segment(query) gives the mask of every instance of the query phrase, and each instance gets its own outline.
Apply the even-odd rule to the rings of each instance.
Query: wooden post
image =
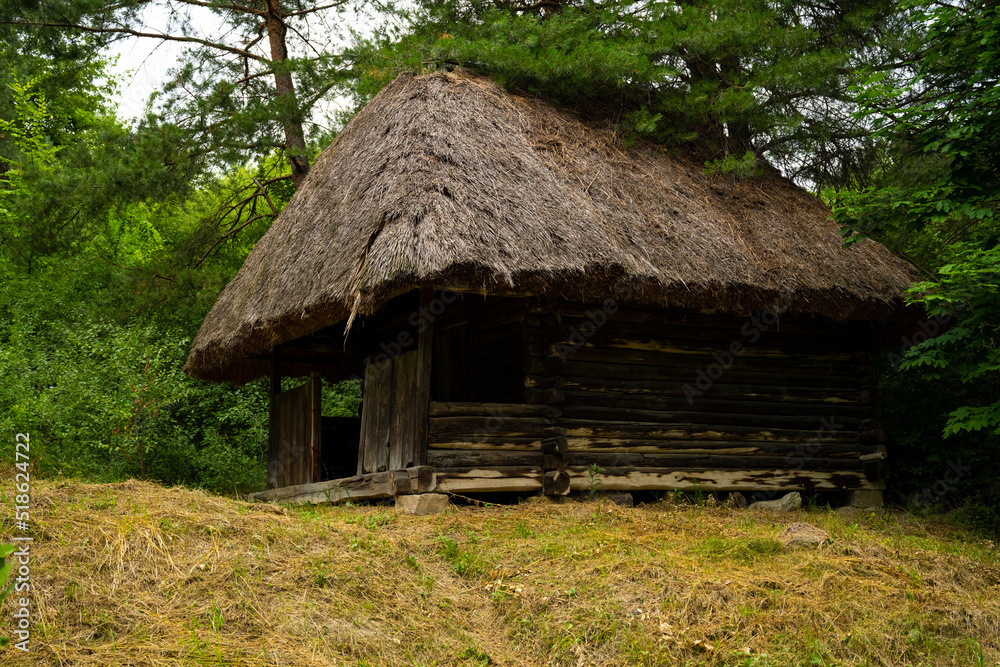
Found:
[[[427,446],[428,440],[431,379],[432,365],[433,361],[432,356],[434,323],[430,308],[434,298],[434,290],[430,287],[422,287],[420,294],[420,304],[422,328],[418,333],[417,390],[413,396],[418,412],[418,431],[417,444],[413,464],[417,466],[424,466],[427,462]]]
[[[322,380],[318,371],[312,371],[311,376],[311,388],[310,395],[311,402],[310,417],[310,460],[311,466],[310,483],[316,483],[321,481],[322,417]]]
[[[276,398],[281,392],[281,364],[280,349],[277,345],[272,351],[271,358],[271,383],[269,395],[269,434],[268,475],[267,480],[268,488],[277,488],[279,473],[279,460],[280,426],[276,404]]]

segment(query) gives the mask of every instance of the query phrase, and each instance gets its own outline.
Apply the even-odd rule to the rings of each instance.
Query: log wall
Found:
[[[588,488],[594,481],[587,469],[596,464],[602,489],[646,489],[701,488],[719,490],[827,489],[881,488],[885,454],[872,393],[874,382],[864,347],[871,334],[860,327],[827,324],[804,319],[781,321],[769,316],[754,318],[689,312],[671,312],[524,299],[522,311],[505,302],[508,318],[499,313],[486,328],[481,311],[477,332],[480,358],[488,358],[484,332],[509,330],[503,338],[513,348],[514,330],[520,328],[523,402],[432,402],[426,465],[443,474],[474,475],[487,468],[506,469],[523,485],[527,468],[536,472],[540,489],[555,494]],[[502,366],[513,362],[518,354],[506,351]]]

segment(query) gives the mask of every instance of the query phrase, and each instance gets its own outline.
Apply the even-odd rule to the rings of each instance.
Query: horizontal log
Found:
[[[811,443],[856,443],[860,441],[859,432],[842,429],[790,429],[708,425],[701,423],[663,423],[639,420],[631,421],[597,420],[586,414],[581,418],[572,418],[568,415],[558,420],[559,425],[565,427],[569,438],[615,439],[646,439],[732,441]]]
[[[722,469],[682,470],[663,468],[655,469],[611,471],[598,474],[594,480],[600,481],[599,489],[612,491],[667,490],[738,491],[749,492],[770,490],[783,492],[797,490],[801,491],[820,489],[884,489],[884,482],[869,482],[861,472],[843,471],[824,471],[776,469],[756,469],[742,470]],[[592,487],[593,482],[587,468],[576,466],[565,469],[571,478],[571,489],[575,491],[586,491]]]
[[[431,417],[466,416],[481,417],[493,417],[500,415],[514,417],[534,417],[550,419],[557,417],[561,414],[557,408],[541,405],[535,405],[516,403],[486,403],[430,402],[429,413]]]
[[[707,328],[722,329],[732,332],[734,336],[741,335],[741,329],[749,322],[751,327],[762,329],[760,325],[754,325],[752,321],[754,317],[760,318],[760,313],[745,314],[706,313],[673,309],[637,308],[619,307],[609,314],[608,320],[616,322],[632,322],[664,326],[688,326],[696,328]],[[832,331],[849,339],[866,338],[872,334],[872,326],[865,324],[834,324],[799,316],[780,316],[774,324],[768,325],[768,331],[774,331],[811,335],[830,336]],[[600,310],[602,306],[562,302],[553,311],[563,317],[591,319],[595,310]]]
[[[841,364],[847,366],[857,365],[852,351],[826,349],[820,344],[815,344],[811,347],[789,349],[773,345],[765,345],[762,340],[752,344],[748,339],[736,338],[724,341],[717,341],[713,344],[701,337],[685,340],[648,335],[635,337],[610,334],[603,329],[588,331],[559,326],[546,329],[532,330],[528,337],[529,343],[546,343],[550,345],[582,346],[604,349],[615,349],[665,353],[676,355],[709,357],[714,354],[730,351],[742,358],[753,359],[782,360],[805,364]]]
[[[553,388],[542,389],[530,388],[524,389],[524,399],[526,403],[533,404],[549,404],[562,403],[565,397],[564,393],[561,389]]]
[[[565,418],[588,418],[597,420],[632,421],[667,423],[697,423],[714,425],[720,429],[732,426],[752,426],[760,428],[805,429],[814,428],[818,430],[832,419],[844,431],[857,431],[861,420],[853,417],[822,415],[805,415],[801,416],[698,412],[694,410],[680,410],[672,411],[634,408],[625,403],[618,405],[602,405],[600,400],[586,400],[575,395],[559,405]]]
[[[544,456],[538,451],[527,452],[523,451],[497,450],[490,451],[480,450],[445,450],[429,449],[427,453],[427,464],[436,468],[469,467],[490,467],[523,466],[544,467]]]
[[[564,388],[566,381],[563,377],[555,376],[528,375],[523,378],[524,387],[529,388]]]
[[[563,380],[563,388],[572,391],[602,391],[621,394],[671,396],[696,398],[700,401],[709,398],[762,401],[778,403],[848,405],[858,405],[859,390],[854,389],[830,389],[823,387],[785,387],[779,386],[714,383],[702,392],[696,383],[692,383],[685,389],[685,384],[678,381],[632,380],[566,376]],[[691,390],[700,394],[696,396]]]
[[[710,413],[751,414],[783,416],[805,416],[818,420],[822,417],[833,416],[852,418],[859,423],[871,413],[869,409],[844,404],[818,402],[808,403],[777,402],[761,400],[736,400],[692,395],[691,397],[651,394],[625,394],[608,391],[590,391],[566,388],[564,403],[575,405],[620,406],[642,409],[674,411],[689,411]],[[708,421],[714,417],[705,417]]]
[[[408,469],[359,475],[342,479],[278,488],[252,494],[251,499],[263,501],[278,501],[293,504],[317,504],[329,502],[335,503],[348,500],[362,500],[384,498],[406,493],[420,491],[422,479],[426,488],[428,470],[421,467],[413,467]]]
[[[691,453],[615,453],[569,452],[565,457],[567,467],[587,467],[595,463],[607,472],[625,468],[665,468],[684,469],[693,468],[744,469],[765,468],[863,472],[863,463],[857,456],[836,458],[799,456],[793,452],[786,456],[705,454]]]
[[[687,359],[674,355],[641,354],[614,350],[599,350],[584,347],[567,354],[560,374],[566,377],[612,378],[627,380],[644,380],[673,381],[694,386],[706,376],[713,384],[718,383],[797,387],[816,387],[832,389],[857,389],[859,385],[858,376],[834,374],[801,366],[780,370],[773,365],[740,358],[727,368],[713,367],[716,362],[711,358]]]
[[[493,450],[542,451],[543,438],[526,437],[484,436],[471,434],[464,436],[457,434],[445,436],[437,436],[432,434],[428,439],[428,449],[449,450]]]
[[[509,467],[473,468],[460,467],[452,468],[440,468],[435,471],[435,492],[444,493],[469,493],[498,491],[511,492],[536,492],[541,490],[543,472],[540,468],[523,466]]]
[[[492,438],[505,437],[546,437],[547,429],[552,427],[552,420],[535,417],[519,417],[503,414],[496,414],[487,417],[477,416],[442,417],[431,417],[429,421],[429,430],[431,439],[443,439],[458,435],[469,438],[474,437],[488,437]]]
[[[643,339],[656,339],[668,341],[695,341],[703,344],[709,342],[716,348],[728,348],[735,340],[746,346],[763,347],[774,347],[791,350],[844,352],[854,355],[859,343],[859,338],[835,331],[832,335],[828,330],[791,332],[781,328],[769,327],[766,331],[754,330],[752,326],[742,331],[742,325],[738,328],[721,328],[714,326],[701,326],[689,323],[668,323],[652,326],[648,323],[638,323],[619,320],[613,317],[595,330],[603,334],[622,338]],[[567,330],[575,330],[585,335],[592,330],[592,319],[573,316],[562,316],[561,325]]]
[[[810,443],[798,441],[781,442],[721,440],[620,439],[567,438],[566,451],[580,454],[588,452],[613,454],[618,453],[638,453],[647,454],[670,453],[737,455],[789,455],[798,456],[807,455],[826,457],[851,457],[858,458],[870,448],[857,442],[816,442]]]

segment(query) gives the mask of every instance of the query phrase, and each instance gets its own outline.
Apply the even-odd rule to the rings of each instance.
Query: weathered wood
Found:
[[[464,437],[456,435],[450,436],[446,439],[437,440],[432,434],[428,444],[428,451],[449,449],[486,450],[503,449],[525,451],[541,451],[542,439],[537,437],[518,437],[470,435]]]
[[[560,405],[565,418],[589,418],[599,420],[623,420],[666,423],[703,423],[708,420],[707,414],[694,411],[669,411],[631,408],[627,402],[611,402],[602,405],[600,401],[585,401],[575,396],[574,403],[564,403]],[[818,429],[830,416],[821,414],[799,416],[748,414],[711,413],[711,422],[719,427],[740,426],[756,426],[761,428],[808,429],[812,427]],[[860,419],[856,418],[836,416],[836,423],[845,431],[857,431]]]
[[[608,391],[590,391],[566,388],[565,393],[565,403],[579,406],[627,406],[631,408],[655,410],[741,414],[754,414],[788,417],[800,416],[818,420],[822,417],[831,416],[843,417],[857,422],[870,414],[869,410],[844,403],[813,402],[809,403],[773,402],[746,397],[742,400],[701,396],[692,396],[691,400],[683,396],[674,396],[657,393],[633,394]]]
[[[766,331],[751,332],[749,328],[746,335],[738,329],[698,326],[682,323],[665,323],[655,326],[645,323],[627,322],[612,316],[598,328],[603,335],[637,340],[652,339],[683,341],[710,342],[715,347],[728,349],[733,342],[756,347],[776,347],[792,350],[814,351],[818,349],[853,354],[858,344],[858,340],[836,330],[832,333],[827,329],[804,332],[792,332],[771,327]],[[592,320],[571,316],[562,316],[562,324],[567,330],[580,329]]]
[[[464,437],[482,436],[491,437],[544,437],[546,428],[551,426],[551,420],[529,417],[518,417],[502,414],[497,414],[484,417],[480,416],[468,417],[432,417],[430,423],[430,438],[440,440],[455,435],[460,435]]]
[[[673,451],[650,453],[615,453],[569,452],[565,458],[567,467],[577,466],[585,468],[595,463],[605,470],[615,470],[652,468],[693,469],[713,468],[726,469],[781,468],[788,470],[844,471],[863,472],[863,464],[859,457],[831,457],[798,455],[793,451],[784,456],[724,454],[710,453],[685,453]]]
[[[528,375],[524,377],[524,386],[527,388],[563,388],[565,384],[565,380],[563,377],[553,376]]]
[[[262,501],[278,501],[293,504],[314,504],[352,500],[376,499],[392,496],[391,490],[395,485],[388,472],[383,472],[356,476],[344,479],[315,483],[281,487],[251,495],[252,499]]]
[[[322,478],[321,464],[322,460],[322,380],[318,372],[314,372],[311,376],[309,387],[310,396],[309,435],[309,454],[310,470],[307,482],[319,482]]]
[[[312,456],[313,446],[312,393],[310,383],[306,383],[274,397],[277,426],[277,457],[273,462],[276,487],[304,484],[316,481],[313,477],[313,461]]]
[[[676,440],[763,441],[801,443],[815,443],[860,442],[860,433],[846,429],[829,431],[819,429],[786,429],[744,426],[723,426],[698,423],[627,421],[601,421],[590,418],[561,418],[558,423],[567,429],[567,434],[571,441],[575,438],[588,438],[598,440],[632,440],[655,439]]]
[[[281,392],[281,364],[280,347],[276,346],[271,354],[271,369],[269,399],[268,463],[267,482],[267,489],[278,488],[279,463],[278,458],[278,435],[280,428],[275,399]]]
[[[618,354],[613,351],[596,350],[592,348],[581,348],[574,353],[567,355],[561,374],[565,377],[613,378],[625,380],[654,380],[689,384],[696,387],[702,376],[699,371],[716,383],[753,385],[760,386],[809,387],[839,390],[856,390],[860,388],[858,379],[854,376],[843,376],[812,372],[799,366],[778,373],[772,364],[756,364],[742,358],[735,360],[732,366],[723,369],[714,379],[709,373],[717,362],[710,357],[685,360],[675,355],[658,355]]]
[[[533,417],[551,419],[559,417],[561,413],[558,408],[550,407],[546,405],[536,405],[513,403],[476,403],[432,402],[430,406],[430,417],[457,417],[461,416],[482,417],[491,417],[499,415],[514,417]]]
[[[362,411],[363,434],[361,468],[362,474],[380,472],[388,470],[389,448],[389,441],[391,433],[391,414],[393,390],[392,382],[393,378],[392,359],[367,364]]]
[[[418,404],[418,387],[419,351],[415,350],[396,357],[392,362],[393,378],[392,382],[391,427],[389,438],[388,465],[389,469],[401,469],[414,465],[418,450],[418,443],[420,436],[421,412],[427,409]]]
[[[408,470],[411,481],[411,491],[417,493],[428,493],[433,491],[436,485],[434,469],[429,466],[420,466]]]
[[[862,405],[860,401],[862,392],[854,388],[842,389],[831,389],[824,387],[790,387],[770,385],[729,384],[723,378],[702,391],[696,383],[686,383],[678,381],[634,380],[566,376],[564,380],[564,389],[568,391],[597,391],[639,396],[649,394],[665,397],[690,397],[700,403],[704,400],[760,401],[778,403],[846,405],[850,406]],[[701,395],[692,394],[692,388]]]
[[[830,471],[790,470],[786,468],[733,470],[726,469],[680,470],[668,468],[634,470],[604,471],[597,475],[601,490],[618,491],[661,490],[666,489],[716,491],[755,491],[768,489],[785,491],[813,489],[884,489],[884,482],[869,482],[861,471]],[[587,491],[593,483],[586,467],[567,467],[566,471],[571,477],[571,489],[575,491]]]
[[[451,493],[464,493],[497,491],[516,492],[533,492],[541,490],[543,473],[539,467],[493,467],[489,468],[442,468],[435,471],[436,484],[434,488],[434,492]]]
[[[566,453],[568,449],[568,439],[564,436],[557,436],[555,437],[549,437],[542,440],[540,450],[544,454],[557,454],[562,455]]]
[[[542,481],[542,494],[551,496],[567,495],[570,491],[570,484],[571,480],[570,475],[563,470],[552,470],[544,473]]]
[[[609,315],[609,320],[617,322],[632,322],[657,326],[685,326],[697,329],[721,329],[731,333],[734,337],[743,336],[742,328],[747,324],[749,328],[762,328],[752,322],[754,318],[760,319],[761,313],[734,314],[706,313],[673,309],[668,311],[656,309],[624,307],[618,306],[614,313]],[[793,316],[781,316],[772,324],[762,323],[772,332],[830,336],[831,326],[828,322]],[[596,305],[568,302],[562,302],[553,310],[566,319],[576,317],[590,319]],[[836,325],[837,331],[841,332],[845,339],[856,340],[864,338],[866,330],[870,332],[869,325]]]
[[[425,464],[429,431],[430,398],[431,392],[432,360],[434,328],[434,321],[423,321],[423,328],[418,330],[418,349],[416,387],[413,398],[416,408],[416,415],[418,432],[414,456],[414,463],[419,466]],[[422,288],[420,295],[421,308],[428,309],[433,298],[433,290],[429,288]]]
[[[783,442],[767,441],[716,440],[620,439],[568,438],[566,451],[575,455],[584,456],[589,453],[613,456],[619,453],[653,454],[662,453],[710,453],[744,455],[765,454],[797,455],[801,452],[810,452],[824,457],[843,456],[859,457],[868,448],[858,442],[819,442],[807,443],[797,440]]]
[[[564,402],[565,394],[562,390],[554,388],[542,389],[527,388],[524,392],[524,399],[527,403],[538,404],[552,404]]]
[[[428,453],[428,465],[439,468],[472,467],[480,468],[489,467],[522,466],[533,466],[540,467],[543,463],[543,456],[538,450],[511,450],[507,449],[481,450],[430,449]]]
[[[407,494],[411,492],[411,483],[409,474],[406,469],[395,470],[390,471],[388,487],[389,494],[393,496]]]

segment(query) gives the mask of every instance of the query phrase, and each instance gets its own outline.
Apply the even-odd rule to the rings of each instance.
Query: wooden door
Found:
[[[427,410],[426,400],[420,390],[421,380],[419,373],[420,352],[415,350],[394,358],[368,364],[365,378],[358,474],[362,474],[401,469],[415,465],[417,460],[422,416]]]

